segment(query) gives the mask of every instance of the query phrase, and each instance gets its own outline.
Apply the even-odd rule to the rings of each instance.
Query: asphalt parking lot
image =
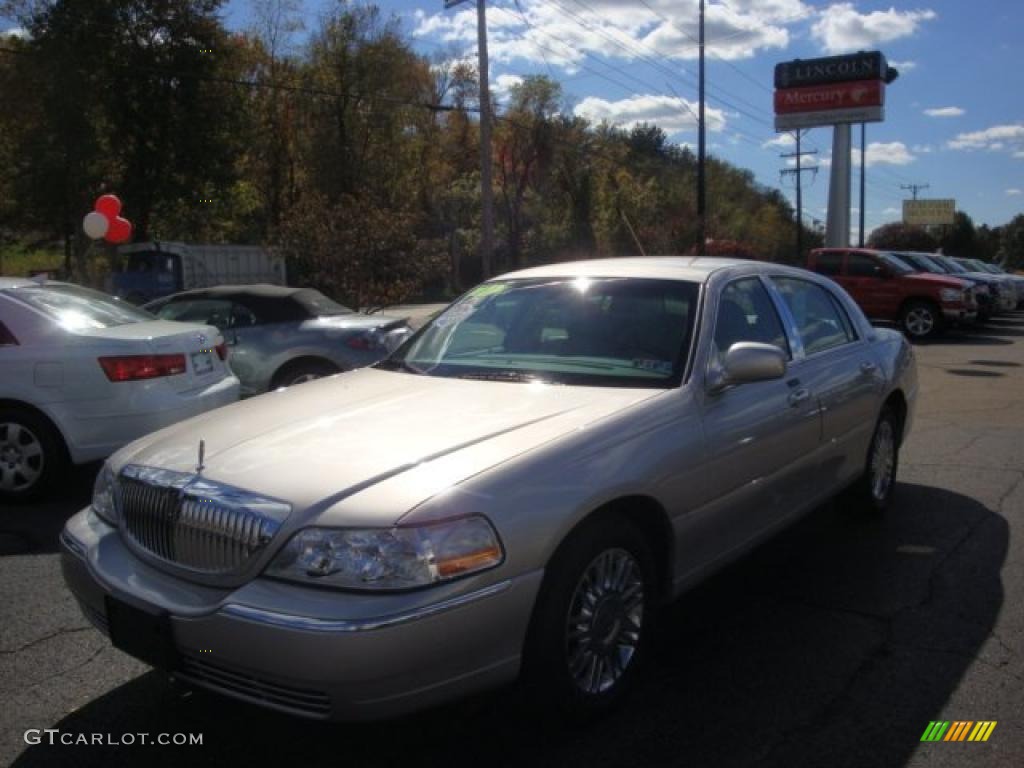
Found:
[[[571,731],[540,727],[510,689],[387,724],[329,725],[299,720],[170,685],[165,677],[115,650],[83,619],[61,579],[56,537],[65,519],[89,501],[91,468],[76,471],[59,502],[0,509],[0,763],[18,766],[232,764],[286,758],[289,763],[352,766],[428,765],[633,766],[1024,766],[1024,347],[1024,312],[980,328],[916,347],[922,387],[914,430],[903,452],[894,506],[884,519],[867,519],[830,504],[671,606],[658,633],[657,657],[634,700],[612,719]],[[57,729],[72,734],[202,733],[202,746],[26,745],[26,729]],[[925,727],[933,720],[999,721],[987,743],[920,743]]]

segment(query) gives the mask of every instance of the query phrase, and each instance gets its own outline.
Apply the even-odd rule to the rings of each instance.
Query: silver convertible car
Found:
[[[661,605],[838,492],[845,490],[865,514],[883,510],[893,492],[899,448],[911,425],[918,383],[912,349],[898,332],[873,328],[837,284],[806,271],[771,264],[704,258],[659,258],[590,260],[531,269],[493,279],[472,289],[379,364],[219,409],[140,439],[110,457],[97,478],[92,504],[69,520],[61,536],[65,579],[87,617],[119,648],[195,685],[287,712],[330,720],[391,716],[523,677],[543,705],[575,718],[604,711],[628,692],[650,648],[652,620]]]

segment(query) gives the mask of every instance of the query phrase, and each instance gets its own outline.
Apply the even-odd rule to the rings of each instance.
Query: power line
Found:
[[[922,190],[930,188],[930,184],[920,184],[913,183],[909,184],[900,184],[900,189],[909,190],[912,195],[912,199],[916,201],[918,198],[918,192]]]

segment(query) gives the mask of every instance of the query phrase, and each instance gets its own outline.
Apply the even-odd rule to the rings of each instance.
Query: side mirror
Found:
[[[712,392],[718,392],[729,386],[781,378],[785,375],[787,362],[786,353],[777,346],[753,342],[739,342],[732,345],[727,351],[721,364],[708,376],[708,389]]]

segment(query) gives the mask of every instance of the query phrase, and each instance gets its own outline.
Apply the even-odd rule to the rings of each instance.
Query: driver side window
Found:
[[[737,280],[727,285],[721,294],[715,326],[714,347],[720,361],[732,345],[739,342],[754,342],[770,344],[778,347],[791,356],[787,339],[781,322],[770,297],[759,278],[753,277]]]

